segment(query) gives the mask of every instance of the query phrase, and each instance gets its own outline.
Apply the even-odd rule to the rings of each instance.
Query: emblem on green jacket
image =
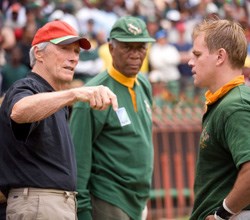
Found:
[[[148,102],[146,101],[148,100],[144,100],[145,106],[146,106],[146,110],[148,113],[151,118],[152,112],[151,108]]]
[[[207,129],[207,124],[203,129],[201,134],[200,141],[200,148],[206,148],[207,147],[207,143],[209,139],[209,135]]]

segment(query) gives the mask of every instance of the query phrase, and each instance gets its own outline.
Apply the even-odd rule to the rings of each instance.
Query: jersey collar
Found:
[[[138,85],[137,75],[133,77],[127,77],[123,74],[117,70],[112,66],[108,68],[108,72],[111,77],[123,85],[129,88],[133,88],[135,83],[137,83]]]
[[[226,93],[235,87],[244,83],[245,82],[244,77],[243,75],[239,75],[219,89],[214,93],[213,93],[209,90],[205,93],[206,101],[206,105],[210,105],[216,102],[219,98],[223,97]]]

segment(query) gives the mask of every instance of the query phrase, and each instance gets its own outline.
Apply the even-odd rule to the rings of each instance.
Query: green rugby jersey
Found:
[[[204,220],[206,216],[211,215],[222,205],[224,199],[231,190],[237,177],[240,166],[245,162],[250,160],[250,137],[249,133],[250,129],[250,88],[244,85],[240,85],[232,89],[224,96],[209,106],[203,117],[203,123],[202,133],[200,139],[200,146],[196,169],[195,186],[194,185],[195,197],[195,202],[190,220]]]
[[[128,78],[123,75],[114,69],[99,74],[84,86],[104,85],[110,88],[117,96],[119,108],[116,113],[112,108],[102,111],[94,110],[90,108],[88,103],[79,102],[74,105],[71,117],[70,125],[76,150],[77,165],[78,171],[78,216],[79,220],[91,219],[88,212],[91,208],[90,199],[90,193],[99,198],[120,208],[128,214],[132,219],[137,220],[141,219],[141,213],[146,204],[149,194],[151,183],[153,168],[153,155],[151,111],[152,103],[151,88],[150,84],[143,74],[138,74],[136,78]]]

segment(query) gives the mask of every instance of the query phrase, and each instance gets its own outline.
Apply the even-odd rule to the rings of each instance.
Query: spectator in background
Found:
[[[31,69],[30,63],[29,52],[31,48],[31,44],[34,36],[36,32],[38,27],[35,25],[31,23],[30,23],[24,27],[22,32],[22,36],[20,40],[17,43],[17,45],[21,48],[22,54],[22,61],[21,61],[27,68]]]
[[[75,15],[75,7],[73,3],[71,2],[63,2],[61,6],[61,10],[63,11],[62,17],[59,19],[61,20],[68,23],[69,24],[76,30],[78,34],[82,33],[80,31],[79,23],[78,20]]]
[[[11,50],[10,55],[10,60],[3,66],[2,73],[3,78],[2,89],[2,93],[5,93],[13,83],[19,79],[26,77],[27,73],[28,72],[30,68],[26,67],[21,61],[22,61],[22,57],[23,55],[20,47],[18,46],[16,46]]]
[[[41,15],[48,20],[49,16],[56,10],[56,1],[48,0],[44,0],[41,2],[43,2],[41,11]]]
[[[114,24],[118,17],[113,11],[106,11],[101,8],[101,5],[102,1],[95,1],[83,0],[84,4],[84,7],[83,7],[76,12],[76,17],[78,20],[80,27],[80,33],[84,34],[84,35],[88,34],[87,25],[87,21],[88,23],[89,19],[93,19],[94,21],[94,29],[97,31],[102,30],[106,33],[106,38],[109,32],[112,25]]]
[[[23,28],[26,24],[27,20],[26,19],[26,10],[24,6],[20,3],[19,2],[15,2],[11,4],[7,10],[5,17],[5,25],[12,28],[14,31],[14,32],[19,30]]]
[[[87,82],[95,76],[100,72],[102,71],[103,67],[103,62],[98,53],[98,46],[96,42],[92,41],[92,47],[89,51],[88,49],[87,51],[83,50],[80,52],[79,61],[75,69],[75,72],[74,79],[78,79],[82,81],[83,84]]]
[[[247,56],[245,62],[245,64],[243,70],[243,74],[245,78],[246,85],[250,86],[250,25],[248,25],[245,31],[245,33],[247,41]]]
[[[119,101],[119,108],[116,113],[110,109],[100,112],[91,110],[88,105],[81,103],[74,105],[71,117],[70,126],[76,150],[76,154],[78,171],[77,197],[78,201],[78,220],[85,220],[93,219],[98,220],[120,219],[127,220],[133,219],[136,220],[142,220],[142,212],[146,204],[149,197],[153,167],[152,121],[151,117],[152,97],[150,84],[145,76],[139,72],[146,54],[147,48],[147,43],[155,40],[149,36],[146,28],[146,24],[140,18],[129,16],[119,18],[112,28],[109,39],[109,50],[112,57],[112,65],[106,71],[99,74],[86,84],[86,86],[105,85],[115,92]]]
[[[48,17],[48,21],[61,20],[64,14],[64,13],[61,9],[57,9],[51,13]]]
[[[149,61],[152,69],[149,75],[149,78],[151,82],[159,81],[164,82],[167,89],[173,96],[178,97],[179,95],[179,91],[180,87],[179,83],[180,77],[180,73],[178,69],[178,65],[181,61],[181,57],[180,54],[176,48],[172,45],[168,43],[168,36],[166,31],[165,30],[161,30],[156,33],[155,37],[156,41],[151,47],[150,51],[149,52]]]
[[[87,20],[86,25],[87,32],[86,35],[91,39],[95,39],[97,34],[97,33],[100,31],[95,28],[95,23],[94,19],[91,18]]]
[[[92,46],[90,50],[82,50],[80,53],[79,61],[77,66],[76,66],[74,78],[76,80],[80,80],[83,84],[90,80],[91,79],[103,70],[104,63],[103,59],[99,56],[99,48],[102,44],[106,43],[106,34],[102,31],[97,31],[95,28],[95,23],[94,19],[89,19],[87,22],[87,34],[84,36],[87,36],[90,41]]]
[[[250,86],[250,56],[248,55],[245,61],[245,64],[243,69],[243,73],[245,80],[245,84],[248,86]]]
[[[35,23],[36,23],[37,29],[41,27],[48,22],[48,17],[46,17],[42,12],[43,6],[43,1],[39,1],[39,0],[37,1],[31,1],[29,2],[25,5],[26,9],[26,17],[27,15],[28,17],[30,13],[32,18],[32,14],[33,15]],[[27,17],[27,20],[26,25],[29,25],[29,18]]]
[[[240,23],[245,20],[247,20],[247,11],[245,3],[246,2],[248,1],[240,1],[231,0],[227,1],[223,4],[223,10],[225,19],[232,20],[230,19],[238,21]]]
[[[108,42],[107,42],[103,43],[103,44],[99,46],[98,50],[98,54],[101,59],[102,59],[103,65],[103,70],[105,70],[111,67],[112,65],[112,58],[109,51],[109,47]]]
[[[7,55],[12,48],[16,45],[16,40],[15,35],[13,29],[9,27],[4,25],[4,21],[3,16],[0,11],[0,98],[2,94],[1,95],[2,88],[1,90],[2,82],[2,69],[3,67],[6,63],[6,58],[8,57]]]
[[[177,41],[179,37],[179,32],[176,27],[176,25],[181,19],[181,13],[176,9],[171,9],[166,12],[167,23],[167,27],[163,27],[168,31],[168,42],[172,44],[177,42]],[[186,37],[185,35],[184,37]]]
[[[188,97],[192,99],[194,98],[194,90],[193,79],[192,75],[191,68],[188,64],[191,54],[192,43],[189,43],[185,38],[186,29],[185,24],[183,21],[179,21],[176,25],[176,29],[178,30],[178,37],[177,41],[173,45],[176,47],[180,54],[181,59],[179,64],[177,66],[180,73],[180,93],[183,95]]]
[[[150,37],[151,36],[155,36],[156,32],[160,29],[160,20],[156,18],[158,17],[155,16],[147,16],[145,20]]]

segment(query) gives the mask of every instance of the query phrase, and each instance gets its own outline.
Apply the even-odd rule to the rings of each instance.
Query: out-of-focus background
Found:
[[[21,78],[25,77],[30,69],[29,60],[29,55],[32,39],[37,29],[49,21],[56,20],[62,20],[72,25],[78,33],[85,36],[91,40],[92,48],[88,51],[81,50],[79,63],[76,68],[75,77],[71,87],[81,86],[112,64],[107,45],[108,34],[112,26],[118,17],[125,15],[133,15],[141,18],[146,22],[150,35],[156,39],[155,43],[149,45],[147,56],[141,70],[148,78],[152,85],[154,102],[153,111],[153,135],[155,154],[154,174],[152,181],[152,188],[148,205],[148,220],[180,219],[179,220],[187,219],[192,209],[194,197],[192,189],[195,172],[195,165],[201,127],[201,120],[204,109],[204,91],[194,87],[191,70],[187,64],[192,46],[191,32],[194,26],[203,19],[217,17],[238,21],[244,27],[248,42],[250,39],[250,0],[139,0],[73,0],[69,1],[61,0],[24,0],[20,1],[8,0],[0,0],[0,105],[5,93],[12,83]],[[246,60],[243,73],[248,85],[250,74],[250,46],[249,55]]]

